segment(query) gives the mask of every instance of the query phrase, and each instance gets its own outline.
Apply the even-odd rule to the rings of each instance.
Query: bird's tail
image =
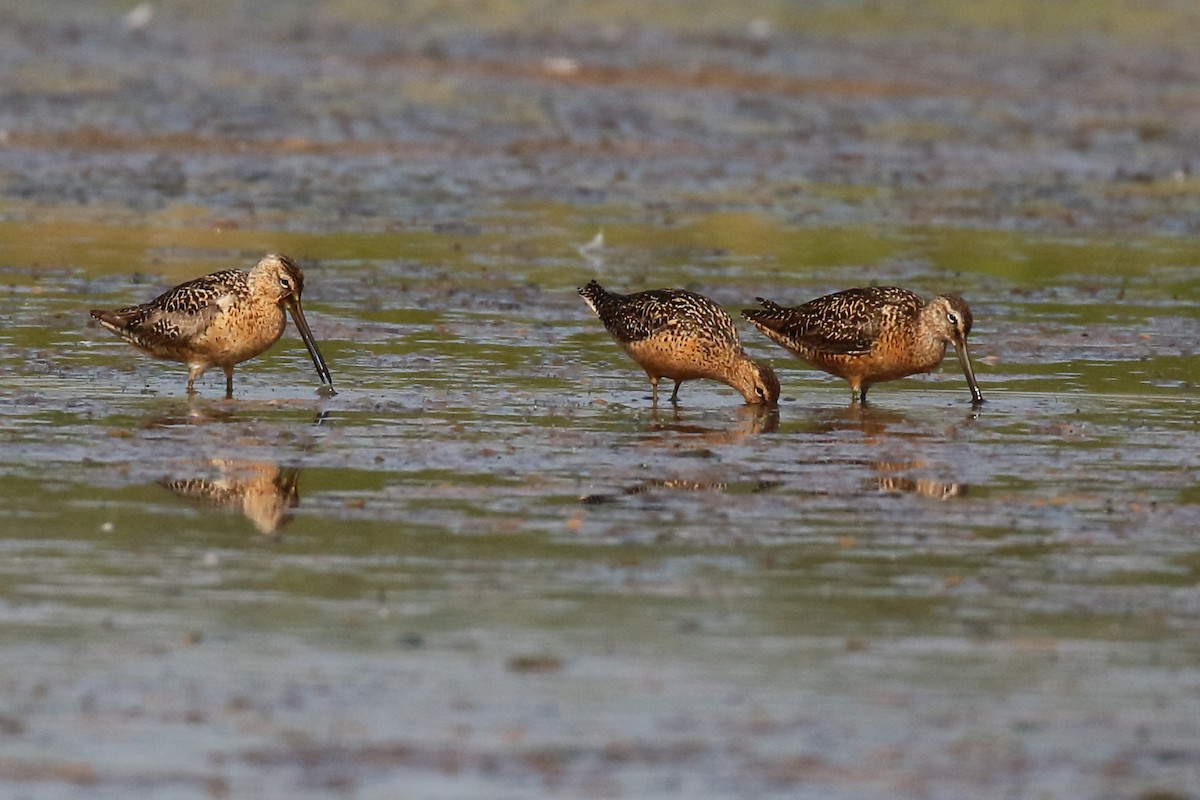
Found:
[[[585,286],[578,289],[578,293],[585,301],[596,315],[602,319],[607,319],[618,304],[621,296],[608,291],[601,286],[596,280],[592,280]]]
[[[91,317],[98,321],[100,325],[111,331],[118,331],[124,327],[125,319],[116,311],[93,309],[89,312]]]
[[[775,328],[779,322],[784,320],[789,309],[771,301],[757,296],[755,300],[761,304],[763,308],[743,309],[741,315],[746,319],[758,325],[769,328]]]

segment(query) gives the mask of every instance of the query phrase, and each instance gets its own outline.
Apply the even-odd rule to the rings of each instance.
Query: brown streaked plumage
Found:
[[[291,512],[299,503],[298,486],[299,469],[282,468],[273,463],[222,459],[212,459],[207,466],[213,476],[182,479],[162,479],[159,484],[181,496],[202,502],[212,507],[239,511],[264,535],[274,535],[276,531],[290,520]]]
[[[226,397],[232,397],[233,365],[262,354],[280,338],[286,326],[285,307],[290,313],[309,352],[322,383],[332,385],[331,377],[303,314],[301,300],[305,280],[297,264],[285,255],[269,254],[259,261],[250,271],[224,270],[180,284],[146,303],[112,311],[94,310],[89,313],[102,325],[138,349],[156,358],[186,363],[189,367],[187,393],[194,393],[194,381],[213,365],[222,368],[226,377]]]
[[[955,295],[939,295],[926,303],[918,294],[897,287],[870,287],[850,289],[818,298],[791,309],[757,297],[763,309],[744,309],[742,314],[766,336],[815,367],[848,380],[855,399],[865,401],[870,385],[932,370],[941,364],[948,343],[954,345],[975,404],[983,402],[970,361],[967,340],[974,320],[964,299]]]
[[[607,291],[594,279],[578,291],[624,351],[646,371],[652,385],[652,402],[657,403],[658,381],[664,377],[676,381],[670,402],[677,403],[680,384],[686,380],[706,378],[723,382],[740,392],[748,404],[777,405],[780,386],[770,366],[753,361],[744,351],[732,319],[720,306],[702,295],[679,289],[658,289],[623,295]]]

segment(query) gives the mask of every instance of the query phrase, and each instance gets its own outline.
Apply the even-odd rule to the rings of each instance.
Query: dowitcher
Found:
[[[665,377],[675,381],[670,401],[676,403],[681,382],[705,377],[726,383],[741,393],[747,404],[777,405],[780,389],[776,375],[769,366],[754,361],[744,352],[732,319],[720,306],[702,295],[679,289],[657,289],[626,295],[609,292],[594,280],[578,291],[615,340],[635,362],[645,370],[651,382],[653,403],[657,403],[658,381]]]
[[[231,459],[213,459],[205,465],[210,476],[182,479],[162,479],[158,483],[176,494],[218,508],[240,511],[264,535],[274,535],[276,531],[290,520],[292,511],[299,503],[298,484],[299,469],[281,467],[274,463]]]
[[[226,398],[232,398],[234,365],[263,353],[281,337],[286,325],[285,309],[290,312],[323,383],[332,386],[331,376],[303,314],[301,300],[305,280],[299,267],[287,255],[269,254],[248,271],[224,270],[180,284],[146,303],[111,311],[93,310],[89,313],[104,327],[152,357],[186,363],[189,367],[187,391],[194,394],[194,381],[210,368],[219,365],[226,375]]]
[[[790,309],[757,297],[762,309],[744,309],[742,315],[754,324],[762,333],[813,366],[848,380],[854,399],[864,401],[871,384],[933,370],[942,363],[948,343],[954,345],[975,405],[983,402],[970,362],[967,340],[974,319],[966,302],[956,295],[940,295],[927,302],[913,292],[897,287],[869,287],[851,289],[821,297]]]

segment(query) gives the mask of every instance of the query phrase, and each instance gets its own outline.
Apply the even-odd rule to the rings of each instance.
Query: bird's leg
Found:
[[[683,380],[676,380],[675,382],[674,389],[670,398],[671,403],[676,404],[678,403],[678,394],[682,381]]]
[[[204,367],[200,365],[189,365],[189,371],[187,385],[187,392],[189,396],[195,394],[196,392],[194,385],[195,381],[204,371]]]
[[[867,387],[859,381],[850,380],[851,400],[851,404],[856,405],[861,402],[865,402]]]
[[[226,377],[226,390],[225,399],[230,400],[233,398],[233,366],[231,365],[222,367]]]

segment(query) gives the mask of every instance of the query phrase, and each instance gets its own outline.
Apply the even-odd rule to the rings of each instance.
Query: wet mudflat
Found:
[[[1192,5],[1090,4],[1084,19],[1015,4],[1012,17],[964,18],[958,6],[928,2],[903,16],[835,3],[799,18],[783,4],[651,14],[621,3],[568,5],[560,18],[536,4],[442,11],[417,4],[394,18],[357,4],[156,10],[147,23],[118,6],[0,11],[0,315],[0,633],[0,784],[11,797],[1200,797],[1200,441],[1196,410],[1200,331],[1194,93],[1200,62],[1186,38]],[[674,284],[706,293],[735,313],[759,295],[790,303],[861,283],[963,293],[974,309],[973,357],[987,403],[975,410],[952,355],[938,374],[875,387],[870,405],[851,408],[845,383],[808,369],[743,326],[747,347],[779,370],[785,399],[776,413],[754,412],[720,384],[685,383],[681,405],[650,408],[648,385],[574,294],[592,276],[619,290]],[[211,269],[248,265],[269,249],[291,253],[306,271],[305,308],[340,393],[326,399],[293,327],[272,351],[238,368],[232,402],[218,370],[189,401],[184,366],[150,361],[87,322],[87,308],[124,306]]]

